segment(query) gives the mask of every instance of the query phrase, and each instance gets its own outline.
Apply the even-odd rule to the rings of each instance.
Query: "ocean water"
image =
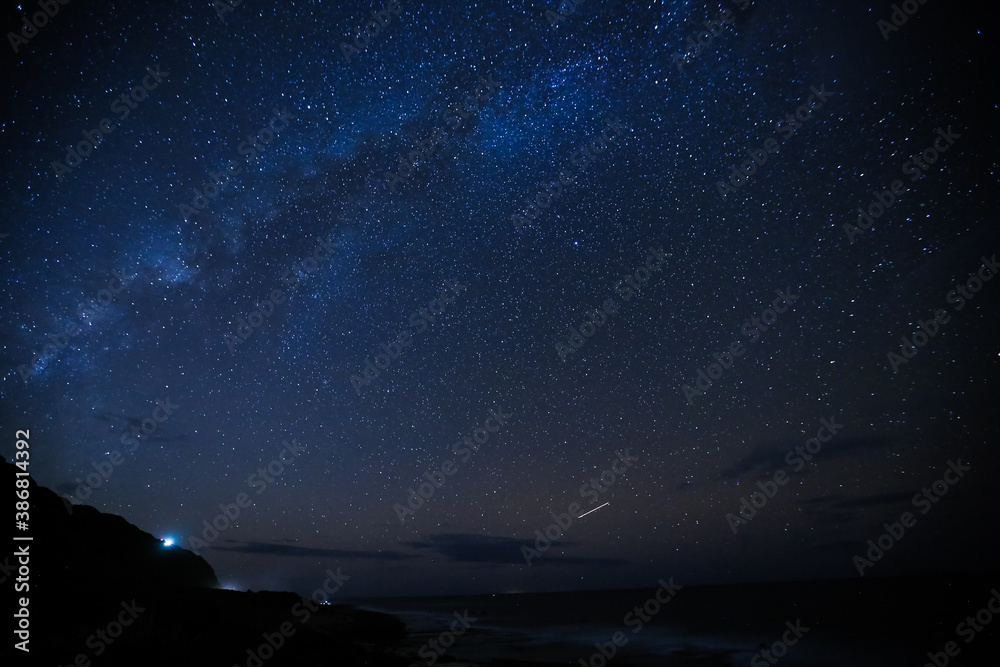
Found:
[[[863,608],[852,613],[850,590],[816,584],[777,586],[741,586],[684,588],[640,627],[636,621],[626,624],[628,613],[650,600],[660,586],[645,589],[581,592],[355,600],[357,607],[397,615],[411,630],[411,645],[415,648],[447,631],[455,616],[467,612],[477,620],[447,651],[446,658],[471,662],[506,660],[602,667],[596,643],[609,643],[614,632],[622,632],[628,640],[607,663],[609,667],[664,665],[719,667],[750,665],[758,652],[781,640],[790,622],[806,629],[796,643],[788,647],[776,664],[799,667],[922,665],[918,627],[885,597],[886,608],[881,615],[871,605],[872,594],[856,601]],[[759,657],[756,665],[771,664]],[[417,664],[428,665],[430,661],[421,659]]]

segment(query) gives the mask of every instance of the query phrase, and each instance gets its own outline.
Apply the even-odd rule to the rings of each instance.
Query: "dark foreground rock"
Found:
[[[0,654],[0,664],[91,667],[204,665],[262,667],[327,665],[404,667],[410,663],[398,650],[405,638],[404,622],[388,615],[360,610],[344,605],[320,605],[291,592],[240,592],[220,589],[214,570],[203,558],[178,547],[165,548],[160,540],[121,518],[84,505],[69,506],[60,496],[29,481],[30,500],[29,541],[7,542],[0,562],[4,603],[5,634],[11,638],[22,596],[28,601],[29,653],[13,648],[16,639],[5,641]],[[0,461],[0,485],[14,489],[17,467]],[[19,566],[26,559],[28,574],[20,575]]]

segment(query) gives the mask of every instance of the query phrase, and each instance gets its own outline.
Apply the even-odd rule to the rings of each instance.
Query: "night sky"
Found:
[[[996,377],[1000,365],[997,206],[995,35],[979,14],[930,0],[896,29],[891,3],[667,2],[558,2],[284,2],[269,6],[243,3],[67,3],[28,39],[16,36],[38,5],[25,3],[6,14],[2,174],[0,452],[13,461],[16,428],[31,431],[31,471],[39,483],[203,554],[226,587],[311,591],[331,568],[349,576],[344,597],[645,587],[670,575],[687,584],[859,577],[858,556],[907,510],[916,522],[864,577],[976,570],[995,563]],[[570,523],[546,550],[536,534],[556,522]],[[775,491],[752,516],[740,499]],[[211,521],[226,528],[204,539]]]

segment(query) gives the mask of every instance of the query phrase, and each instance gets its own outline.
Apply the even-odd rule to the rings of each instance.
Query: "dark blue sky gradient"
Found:
[[[927,3],[885,42],[876,25],[892,3],[803,6],[788,1],[617,3],[588,0],[554,27],[545,16],[555,3],[400,3],[401,11],[347,64],[340,48],[379,5],[287,1],[271,8],[246,1],[220,19],[210,3],[68,3],[18,51],[5,54],[11,74],[2,125],[5,220],[1,229],[2,452],[12,458],[14,429],[32,429],[32,471],[39,482],[70,496],[118,450],[121,460],[84,501],[184,546],[243,492],[254,502],[202,552],[227,587],[310,591],[332,566],[350,575],[349,596],[641,587],[663,576],[694,583],[857,577],[853,558],[959,457],[971,469],[866,576],[985,568],[996,540],[987,524],[1000,457],[992,446],[998,283],[989,282],[959,311],[945,296],[997,252],[995,100],[990,35],[976,14]],[[725,517],[779,469],[791,479],[735,536]],[[520,551],[574,502],[591,511],[528,566]],[[116,126],[73,172],[57,180],[52,164],[105,117]],[[906,189],[870,230],[849,241],[843,227],[898,178]],[[951,315],[935,336],[895,373],[886,357],[941,308]],[[716,184],[774,135],[781,145],[738,190],[722,198]],[[434,496],[401,523],[394,508],[448,459],[457,465]],[[393,193],[385,174],[442,127],[447,137]],[[844,426],[799,473],[784,458],[816,433],[825,418]],[[736,340],[745,350],[692,404],[683,390]],[[609,298],[616,307],[593,336],[562,360],[556,347]],[[960,137],[914,182],[902,167],[948,128]],[[466,462],[452,452],[456,441],[473,435],[494,408],[511,415]],[[678,71],[677,54],[726,7],[736,19]],[[511,220],[560,173],[573,177],[527,229]],[[156,63],[167,75],[124,119],[111,109]],[[185,220],[181,211],[217,170],[242,168],[204,208]],[[777,289],[799,297],[755,340],[740,328],[770,307]],[[592,501],[583,490],[626,449],[638,460]],[[807,101],[814,86],[832,93],[789,137],[774,125]],[[480,86],[482,76],[500,82],[454,130],[447,114]],[[627,301],[617,284],[646,265],[652,249],[669,257]],[[368,384],[350,381],[403,333],[409,342]],[[250,160],[245,142],[272,121],[276,108],[294,116]],[[276,289],[279,302],[238,346],[225,342]],[[133,276],[108,306],[78,314],[114,278],[113,270]],[[612,121],[625,129],[586,165],[580,153]],[[286,442],[302,446],[264,486],[249,479],[281,455]],[[50,338],[75,323],[80,331],[33,361]],[[160,422],[153,413],[167,397],[176,407]],[[25,6],[5,18],[7,31],[19,25]]]

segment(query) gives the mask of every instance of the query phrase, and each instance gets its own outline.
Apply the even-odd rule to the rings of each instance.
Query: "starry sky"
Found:
[[[785,0],[701,2],[414,2],[152,3],[68,3],[28,38],[6,37],[0,307],[0,452],[13,460],[15,429],[31,429],[31,471],[38,482],[187,548],[228,505],[241,514],[199,549],[226,587],[309,591],[340,566],[347,596],[564,590],[646,586],[661,576],[703,584],[860,576],[854,558],[907,510],[918,518],[897,545],[863,574],[870,576],[974,570],[989,565],[999,457],[994,445],[1000,281],[965,282],[998,252],[994,41],[981,16],[929,2],[896,29],[891,3],[796,3]],[[969,468],[924,513],[912,499],[953,464]],[[735,520],[740,504],[782,471],[787,482],[748,520]],[[538,535],[575,504],[571,525],[530,559]],[[18,33],[37,5],[24,3],[5,14],[4,30]],[[801,466],[793,453],[819,432],[827,442]],[[903,359],[900,339],[922,331],[935,332]],[[856,226],[874,201],[877,219]]]

